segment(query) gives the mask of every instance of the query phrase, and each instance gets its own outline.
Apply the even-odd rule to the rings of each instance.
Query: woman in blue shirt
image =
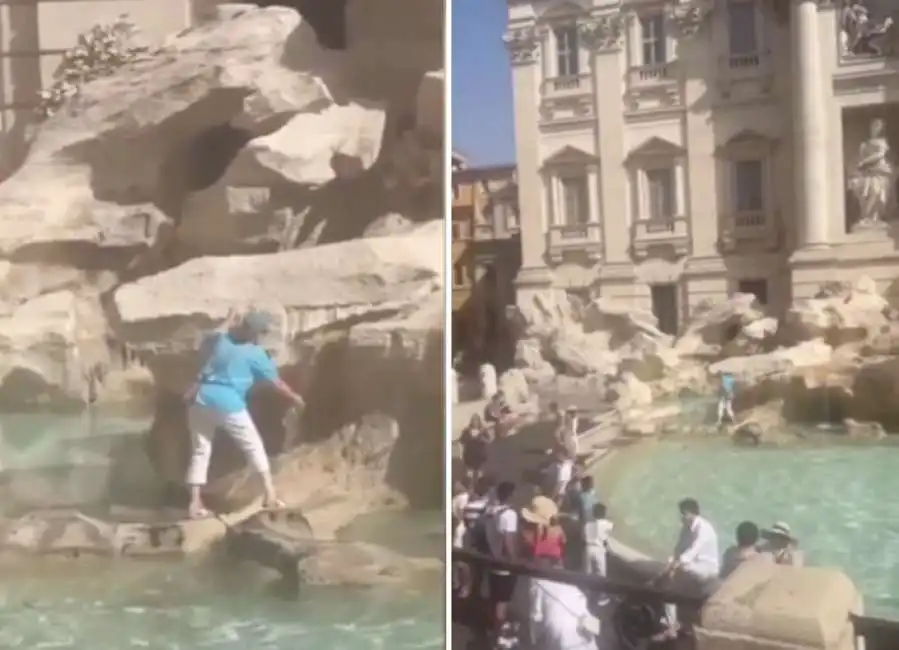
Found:
[[[254,383],[268,383],[301,408],[305,402],[279,377],[276,365],[258,342],[270,329],[271,321],[267,314],[253,310],[240,319],[232,310],[222,326],[205,339],[202,349],[204,362],[196,381],[185,396],[189,404],[188,419],[192,442],[192,453],[187,474],[187,483],[190,489],[189,516],[194,519],[206,517],[210,514],[203,504],[201,490],[206,485],[215,432],[221,430],[231,437],[247,458],[249,464],[262,478],[265,496],[263,506],[268,508],[283,507],[277,496],[266,451],[261,437],[248,411],[247,396]]]

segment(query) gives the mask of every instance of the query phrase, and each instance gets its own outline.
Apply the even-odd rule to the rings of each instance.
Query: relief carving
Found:
[[[669,21],[675,28],[679,36],[683,38],[689,38],[695,36],[701,29],[712,9],[712,2],[708,0],[675,0],[666,8],[666,14]]]
[[[840,16],[840,39],[841,51],[844,56],[899,56],[899,11],[893,9],[886,16],[884,11],[876,12],[871,0],[843,0]]]
[[[589,17],[591,18],[578,22],[578,28],[580,36],[587,47],[592,50],[602,52],[618,50],[622,47],[624,38],[624,20],[619,12]]]
[[[541,42],[541,35],[538,29],[532,26],[509,29],[503,36],[503,41],[509,53],[512,65],[526,65],[534,63],[539,59],[539,54]]]

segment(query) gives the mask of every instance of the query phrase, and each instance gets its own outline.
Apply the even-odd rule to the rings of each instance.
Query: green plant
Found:
[[[124,65],[136,59],[146,48],[134,45],[134,36],[137,30],[124,14],[113,23],[105,25],[96,25],[86,32],[78,36],[76,45],[64,52],[63,60],[55,71],[53,84],[39,93],[39,102],[36,110],[40,119],[46,119],[55,113],[72,98],[77,97],[83,84],[97,78],[109,75]]]

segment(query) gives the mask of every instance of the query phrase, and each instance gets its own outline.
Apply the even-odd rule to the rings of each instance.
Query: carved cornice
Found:
[[[696,35],[701,29],[712,10],[713,6],[713,0],[673,0],[666,8],[666,13],[668,20],[675,28],[680,38],[690,38]]]
[[[578,28],[579,34],[584,44],[593,51],[606,52],[619,50],[623,46],[624,36],[624,20],[620,12],[616,11],[611,13],[596,15],[578,21]]]
[[[543,33],[535,25],[508,29],[503,36],[503,41],[509,53],[512,66],[532,64],[539,60],[540,47]]]

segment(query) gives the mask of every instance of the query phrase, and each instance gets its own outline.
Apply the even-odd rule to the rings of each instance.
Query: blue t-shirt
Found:
[[[235,342],[229,335],[222,333],[213,333],[204,343],[205,350],[209,350],[209,356],[199,375],[199,387],[195,403],[225,414],[241,412],[247,409],[247,394],[254,383],[262,380],[275,381],[278,377],[277,367],[265,350],[256,344]]]
[[[730,398],[734,396],[735,392],[735,380],[733,375],[727,374],[723,374],[721,377],[721,388],[722,392],[725,396]]]

